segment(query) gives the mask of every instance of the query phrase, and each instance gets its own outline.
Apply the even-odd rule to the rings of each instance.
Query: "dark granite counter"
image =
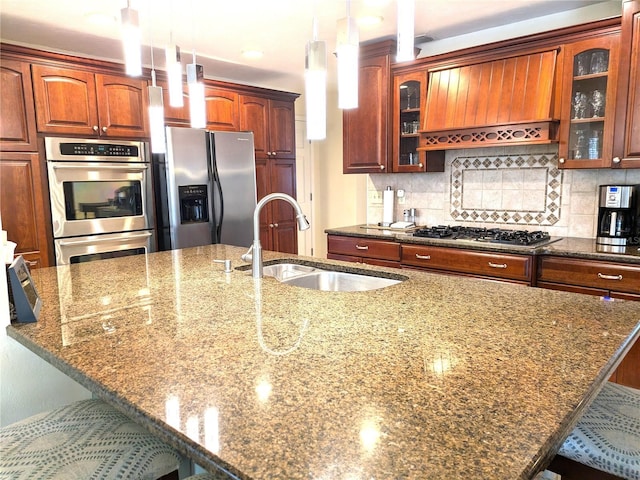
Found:
[[[614,252],[608,247],[596,245],[595,239],[552,237],[551,242],[540,246],[520,246],[506,245],[468,240],[434,239],[411,236],[411,230],[404,231],[400,230],[384,230],[376,227],[370,228],[365,225],[351,226],[327,229],[324,232],[328,234],[379,239],[412,244],[419,244],[476,250],[533,255],[554,255],[616,262],[623,263],[640,264],[640,246],[629,246]]]
[[[232,259],[235,267],[245,249],[218,245],[33,270],[33,277],[44,304],[38,323],[8,326],[9,335],[211,471],[222,469],[244,479],[318,479],[371,478],[499,480],[529,479],[542,469],[640,332],[640,302],[604,301],[595,297],[475,279],[402,270],[408,280],[385,289],[362,292],[324,292],[283,285],[273,278],[252,279],[248,271],[225,272],[213,259]],[[366,270],[398,273],[395,269],[357,265]],[[285,256],[265,251],[265,259]],[[325,261],[349,269],[353,264]]]

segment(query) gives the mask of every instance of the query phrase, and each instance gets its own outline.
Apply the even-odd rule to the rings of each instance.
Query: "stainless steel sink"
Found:
[[[365,291],[378,289],[397,284],[401,282],[400,280],[358,274],[345,272],[327,271],[317,271],[284,280],[282,280],[282,283],[310,289],[329,291]]]
[[[401,275],[393,274],[387,274],[383,276],[375,276],[375,272],[357,273],[351,272],[328,270],[329,265],[314,266],[283,262],[263,266],[263,274],[275,278],[283,284],[324,291],[337,291],[346,292],[375,290],[400,283],[407,278]]]

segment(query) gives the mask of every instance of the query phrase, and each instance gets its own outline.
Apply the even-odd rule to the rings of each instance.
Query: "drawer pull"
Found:
[[[364,246],[356,244],[356,246],[355,244],[356,249],[361,250],[368,250],[369,248],[369,246],[368,245],[364,245]]]
[[[490,262],[488,262],[488,265],[492,268],[496,268],[505,269],[507,268],[507,264],[501,264]]]
[[[599,273],[597,274],[598,278],[606,280],[613,280],[620,281],[624,278],[623,277],[621,274],[617,275],[610,275]]]
[[[416,253],[415,256],[417,259],[426,260],[430,260],[431,258],[431,256],[429,255],[421,255]]]

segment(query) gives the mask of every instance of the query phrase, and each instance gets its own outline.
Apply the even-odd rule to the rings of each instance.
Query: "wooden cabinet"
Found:
[[[50,236],[50,224],[49,209],[44,190],[46,178],[38,153],[14,152],[0,152],[0,176],[2,183],[0,190],[0,214],[2,218],[3,229],[7,231],[7,239],[18,244],[14,253],[23,255],[31,268],[53,265],[53,260],[51,252],[52,240]]]
[[[400,267],[400,255],[401,245],[395,242],[361,237],[357,237],[333,235],[328,235],[328,253],[327,258],[331,259],[347,261],[390,267]]]
[[[240,129],[244,131],[252,131],[254,135],[256,170],[257,196],[259,200],[268,194],[276,192],[285,193],[296,198],[295,131],[295,114],[293,100],[280,100],[240,94]],[[288,253],[297,253],[297,223],[295,217],[295,211],[286,201],[274,200],[263,208],[260,219],[261,231],[261,243],[264,249]]]
[[[423,114],[423,105],[426,92],[426,70],[404,73],[393,74],[393,98],[392,105],[393,109],[392,140],[392,172],[444,172],[444,151],[418,151],[420,135],[420,131]]]
[[[613,126],[618,68],[618,52],[620,34],[616,32],[603,34],[590,39],[569,44],[564,46],[564,71],[561,96],[562,100],[559,149],[559,163],[562,168],[600,168],[612,166],[613,136]]]
[[[440,247],[436,247],[429,245],[416,245],[402,244],[402,264],[413,267],[418,267],[429,270],[488,278],[492,278],[530,285],[532,281],[533,261],[531,255],[523,255]]]
[[[640,301],[640,266],[603,261],[549,256],[543,256],[539,258],[537,286],[545,288],[595,295],[606,297]],[[640,389],[640,340],[636,342],[621,363],[612,377],[612,381]]]
[[[620,59],[618,73],[617,96],[615,117],[613,154],[614,166],[625,168],[640,168],[640,0],[624,0],[622,9],[622,27],[620,47]]]
[[[37,136],[30,67],[29,63],[14,60],[0,59],[0,151],[28,151],[33,152],[37,151]]]
[[[37,128],[39,132],[48,133],[90,136],[134,138],[149,137],[147,114],[148,98],[147,81],[124,76],[96,73],[79,70],[41,65],[33,65],[32,69]]]
[[[391,89],[390,67],[391,63],[391,55],[395,53],[395,41],[386,41],[361,47],[359,65],[359,93],[358,108],[343,111],[343,173],[383,173],[391,170],[390,113]]]

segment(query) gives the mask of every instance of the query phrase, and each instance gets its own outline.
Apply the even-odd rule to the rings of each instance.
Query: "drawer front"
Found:
[[[434,247],[430,246],[402,245],[402,264],[434,269],[514,280],[531,282],[531,268],[532,260],[530,256],[526,255],[500,254],[451,248]]]
[[[332,254],[355,256],[360,257],[375,258],[392,261],[400,261],[400,244],[393,242],[373,239],[360,237],[353,237],[330,235],[328,237],[328,252]]]
[[[599,288],[612,291],[640,294],[640,265],[629,265],[598,261],[575,259],[560,257],[544,256],[539,259],[538,280],[545,282],[551,282],[581,286]]]

